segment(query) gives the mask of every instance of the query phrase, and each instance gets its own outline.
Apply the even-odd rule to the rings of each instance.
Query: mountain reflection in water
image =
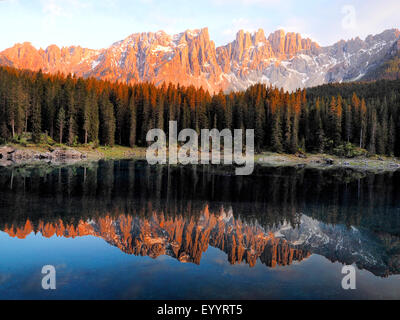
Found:
[[[200,264],[202,253],[206,252],[210,245],[225,252],[231,264],[240,263],[244,261],[251,266],[255,265],[258,258],[267,266],[288,265],[295,261],[300,261],[310,255],[310,251],[285,240],[279,231],[266,230],[257,224],[248,224],[234,217],[231,211],[227,213],[223,211],[217,214],[210,213],[207,206],[196,218],[183,216],[167,217],[163,214],[155,212],[147,218],[122,214],[115,217],[106,216],[97,218],[86,222],[80,221],[77,226],[64,224],[63,220],[53,223],[48,223],[41,221],[35,228],[29,220],[20,228],[14,226],[6,227],[3,231],[11,236],[22,239],[33,232],[39,232],[46,237],[60,236],[65,237],[80,237],[89,235],[102,238],[110,244],[117,247],[125,253],[156,258],[162,255],[168,255],[182,262],[188,262]],[[286,230],[286,226],[281,226]]]
[[[156,258],[162,255],[168,255],[182,262],[201,264],[202,255],[211,246],[225,252],[230,263],[235,264],[244,262],[253,267],[259,261],[269,267],[290,265],[295,261],[299,262],[314,254],[319,254],[334,262],[355,265],[383,277],[400,272],[399,212],[398,203],[400,187],[400,173],[363,174],[347,170],[332,170],[322,171],[306,169],[258,167],[253,176],[245,177],[234,176],[231,168],[200,167],[152,167],[143,162],[125,161],[106,161],[83,166],[0,168],[1,203],[0,212],[0,229],[10,236],[22,239],[33,232],[48,237],[54,236],[70,238],[92,235],[100,238],[128,254]]]
[[[349,229],[342,225],[327,225],[305,215],[301,216],[296,227],[285,222],[265,230],[258,222],[247,223],[235,217],[231,211],[226,212],[222,209],[218,214],[210,213],[207,205],[204,210],[194,218],[181,215],[170,217],[155,212],[147,217],[121,214],[99,217],[86,221],[81,220],[76,224],[69,224],[62,221],[50,222],[40,221],[34,225],[29,219],[21,226],[12,225],[3,227],[3,231],[12,237],[23,239],[32,233],[41,233],[45,238],[58,237],[72,238],[87,236],[99,237],[128,254],[157,258],[162,255],[168,255],[182,262],[200,264],[202,255],[211,246],[219,249],[226,253],[230,264],[246,262],[252,268],[258,260],[267,267],[285,266],[307,258],[313,253],[321,254],[333,262],[338,261],[345,264],[355,264],[361,269],[366,269],[381,277],[399,273],[399,251],[392,250],[399,245],[399,238],[383,234],[375,234],[353,227]]]
[[[277,168],[257,166],[252,176],[235,176],[233,167],[201,166],[149,166],[146,162],[124,160],[59,166],[41,165],[0,168],[0,299],[277,299],[400,299],[400,172],[380,173],[362,173],[346,169]],[[41,289],[42,267],[51,264],[57,269],[57,289],[52,292]],[[356,266],[357,290],[343,290],[341,286],[343,264]]]

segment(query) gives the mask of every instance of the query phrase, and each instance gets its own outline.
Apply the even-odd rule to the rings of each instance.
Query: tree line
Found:
[[[77,144],[147,146],[146,135],[150,129],[159,128],[168,133],[168,123],[173,120],[178,122],[178,129],[191,128],[199,132],[203,129],[254,129],[256,149],[288,153],[307,152],[333,152],[342,146],[349,145],[368,150],[369,154],[400,155],[400,81],[384,81],[328,85],[290,92],[260,84],[254,85],[242,92],[218,93],[212,95],[203,89],[192,86],[186,87],[170,84],[155,85],[150,83],[131,85],[98,80],[93,78],[84,79],[60,74],[51,75],[6,67],[0,67],[0,142],[4,143],[19,139],[24,133],[30,133],[34,143],[40,143],[44,136],[72,146]]]
[[[35,225],[41,220],[49,222],[57,222],[61,219],[68,224],[75,224],[107,215],[114,217],[124,213],[141,218],[151,218],[156,211],[172,218],[183,216],[193,221],[197,221],[207,204],[211,212],[218,213],[223,206],[226,210],[232,208],[233,214],[244,222],[254,225],[259,224],[267,229],[289,221],[293,227],[297,226],[302,212],[306,212],[311,217],[327,224],[344,224],[348,226],[358,226],[371,230],[378,230],[387,234],[400,236],[400,219],[392,213],[398,209],[398,195],[400,191],[400,177],[398,173],[388,172],[376,175],[340,169],[319,170],[289,167],[272,167],[256,166],[254,176],[238,176],[231,174],[221,174],[220,169],[214,166],[198,166],[191,168],[184,166],[148,166],[146,162],[124,160],[122,161],[105,161],[85,163],[80,166],[75,165],[31,167],[0,167],[0,191],[3,203],[0,207],[0,228],[14,224],[23,227],[28,219]],[[40,201],[44,196],[48,201]]]

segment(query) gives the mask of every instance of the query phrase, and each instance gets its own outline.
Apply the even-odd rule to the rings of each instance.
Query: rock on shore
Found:
[[[3,147],[0,147],[0,162],[6,163],[7,162],[16,162],[38,160],[56,162],[74,160],[86,159],[86,155],[78,151],[71,149],[65,149],[57,148],[53,150],[46,152],[40,152],[33,150],[25,149],[16,149],[12,147],[7,146]]]

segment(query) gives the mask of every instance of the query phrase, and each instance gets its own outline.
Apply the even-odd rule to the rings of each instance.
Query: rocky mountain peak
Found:
[[[285,54],[285,34],[284,30],[278,30],[268,36],[268,40],[271,44],[274,53],[280,58],[284,56]]]
[[[253,44],[254,42],[257,46],[258,43],[264,43],[266,42],[266,38],[265,35],[264,30],[260,28],[252,35]]]
[[[40,52],[29,42],[25,42],[23,43],[17,43],[12,47],[2,52],[1,56],[4,56],[8,61],[12,62],[13,66],[20,69],[30,69],[37,70],[42,64]]]
[[[243,30],[238,31],[234,40],[227,44],[216,48],[215,44],[210,38],[208,28],[188,30],[178,34],[170,35],[163,31],[140,33],[135,33],[105,49],[95,50],[74,46],[60,48],[54,45],[38,50],[29,43],[18,44],[0,53],[0,64],[23,69],[40,70],[50,73],[72,73],[78,76],[89,77],[112,81],[121,81],[131,84],[144,81],[148,81],[159,85],[165,82],[171,82],[176,84],[200,86],[212,92],[246,89],[250,85],[259,82],[291,90],[337,81],[347,81],[361,79],[369,70],[382,64],[388,56],[393,56],[393,50],[400,50],[400,31],[396,29],[387,30],[377,35],[369,36],[364,40],[357,38],[346,41],[342,40],[331,46],[321,47],[309,38],[303,38],[299,33],[277,30],[266,37],[263,28],[251,33]]]
[[[299,33],[289,32],[287,33],[283,30],[279,30],[269,35],[268,39],[272,46],[274,53],[281,59],[285,59],[290,58],[302,51],[308,51],[319,48],[319,45],[308,38],[303,39]]]

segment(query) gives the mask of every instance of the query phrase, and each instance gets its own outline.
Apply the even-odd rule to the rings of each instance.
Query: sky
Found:
[[[0,51],[12,46],[16,43],[30,42],[36,47],[46,48],[50,44],[61,46],[78,45],[89,48],[98,49],[107,47],[133,33],[163,30],[168,33],[173,34],[187,30],[208,27],[210,36],[217,46],[226,44],[234,39],[238,30],[254,31],[260,28],[264,29],[266,35],[278,29],[301,33],[303,37],[309,37],[321,45],[330,45],[342,39],[346,40],[359,36],[363,39],[370,34],[376,34],[390,28],[400,28],[400,0],[341,0],[337,1],[327,0],[210,0],[195,1],[169,0],[0,0]]]

